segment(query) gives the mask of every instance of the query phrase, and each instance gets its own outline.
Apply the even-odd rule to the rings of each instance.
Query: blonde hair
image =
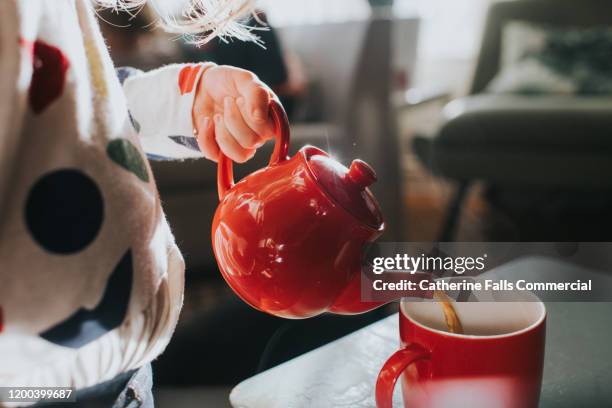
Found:
[[[231,37],[241,40],[258,42],[259,38],[254,34],[254,28],[248,26],[245,21],[249,16],[254,16],[254,0],[94,0],[102,7],[137,13],[147,4],[159,17],[159,25],[168,32],[185,35],[193,42],[199,44],[205,43],[216,37],[223,39]],[[182,3],[185,4],[180,8],[176,7]]]

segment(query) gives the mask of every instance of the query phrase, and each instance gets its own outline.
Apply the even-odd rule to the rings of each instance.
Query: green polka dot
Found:
[[[137,148],[127,139],[116,139],[108,143],[107,150],[108,156],[116,163],[134,174],[146,183],[150,180],[145,162]]]

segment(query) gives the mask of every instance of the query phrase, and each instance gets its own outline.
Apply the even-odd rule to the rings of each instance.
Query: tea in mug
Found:
[[[460,334],[465,334],[460,320],[452,303],[452,299],[443,291],[439,290],[435,290],[433,297],[442,307],[448,331],[451,333]]]

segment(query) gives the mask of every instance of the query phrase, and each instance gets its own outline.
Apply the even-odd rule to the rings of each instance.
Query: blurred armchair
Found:
[[[612,4],[604,0],[517,0],[494,3],[489,10],[481,49],[469,96],[449,102],[444,111],[444,122],[434,137],[417,137],[412,144],[416,154],[429,170],[436,174],[458,182],[458,187],[447,211],[446,218],[439,234],[439,241],[448,241],[452,239],[465,196],[474,181],[483,181],[490,185],[580,189],[609,189],[612,185],[612,96],[598,96],[530,95],[486,93],[487,86],[500,70],[502,34],[505,25],[511,21],[520,21],[560,28],[607,26],[612,25]]]

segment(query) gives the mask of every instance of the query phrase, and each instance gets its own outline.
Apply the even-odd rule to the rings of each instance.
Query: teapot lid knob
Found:
[[[323,191],[334,202],[344,209],[360,222],[380,232],[384,226],[383,218],[379,206],[372,193],[366,188],[377,180],[375,171],[368,164],[361,160],[353,160],[349,169],[324,152],[314,147],[306,147],[304,153],[306,155],[307,163],[317,184]]]
[[[372,167],[365,162],[359,159],[355,159],[351,164],[348,174],[349,179],[354,183],[362,190],[374,183],[377,179],[376,174]]]

